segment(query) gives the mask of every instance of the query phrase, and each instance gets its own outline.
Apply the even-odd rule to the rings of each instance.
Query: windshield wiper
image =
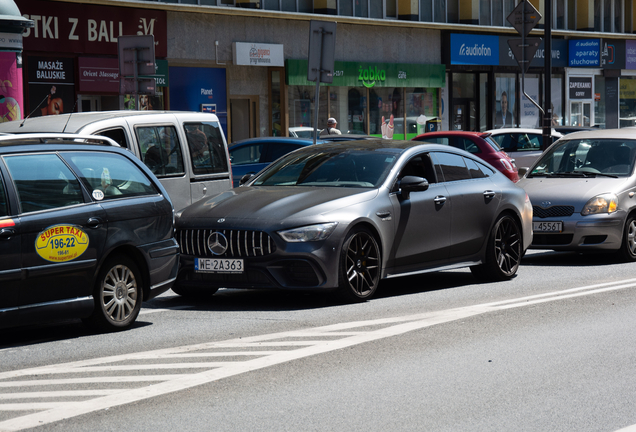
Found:
[[[583,174],[587,177],[588,176],[594,176],[592,177],[601,176],[613,178],[618,178],[618,176],[611,174],[603,173],[599,172],[597,173],[595,172],[581,171],[576,170],[572,173]]]

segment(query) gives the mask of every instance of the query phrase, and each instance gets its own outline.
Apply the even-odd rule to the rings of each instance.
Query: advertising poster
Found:
[[[521,100],[520,127],[533,128],[537,128],[541,126],[539,111],[537,107],[528,99],[522,93]],[[539,77],[528,77],[526,74],[525,85],[525,92],[535,101],[539,101]]]
[[[227,136],[227,102],[226,79],[226,70],[222,68],[176,67],[169,67],[170,85],[170,110],[201,111],[201,107],[208,104],[216,104],[216,113],[223,129],[224,134]]]
[[[73,112],[75,104],[74,58],[48,57],[29,57],[28,61],[29,111],[31,117],[51,115]]]
[[[514,112],[516,89],[516,76],[512,74],[508,74],[509,76],[500,73],[495,79],[496,88],[495,119],[495,128],[506,128],[515,127],[518,123]]]
[[[4,122],[15,120],[19,120],[23,118],[23,84],[21,62],[21,54],[13,52],[0,52],[0,109],[1,121]]]

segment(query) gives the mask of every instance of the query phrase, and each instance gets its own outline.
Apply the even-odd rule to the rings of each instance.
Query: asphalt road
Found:
[[[362,304],[340,304],[318,293],[222,290],[206,302],[193,303],[170,292],[146,304],[133,330],[113,334],[93,334],[77,322],[6,330],[0,335],[0,430],[84,431],[89,430],[168,431],[389,431],[614,431],[636,424],[636,271],[636,264],[616,264],[610,256],[531,251],[527,254],[517,277],[508,283],[478,284],[467,269],[385,281],[376,299]]]

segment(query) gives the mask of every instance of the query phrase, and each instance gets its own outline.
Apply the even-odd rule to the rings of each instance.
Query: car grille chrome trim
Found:
[[[185,230],[178,230],[176,237],[179,244],[180,253],[184,255],[196,255],[202,257],[247,257],[266,256],[276,251],[276,247],[274,241],[267,233],[262,231],[240,230],[187,229]],[[208,237],[215,232],[219,232],[226,236],[229,243],[228,248],[224,254],[214,256],[207,246]]]
[[[574,206],[553,206],[545,208],[535,205],[533,208],[533,216],[541,218],[558,217],[567,217],[571,216],[574,212]]]

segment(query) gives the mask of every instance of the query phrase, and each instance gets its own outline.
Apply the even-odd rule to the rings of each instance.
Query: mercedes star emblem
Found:
[[[225,253],[228,247],[228,241],[225,235],[219,232],[212,232],[208,238],[208,249],[215,255],[221,255]]]

